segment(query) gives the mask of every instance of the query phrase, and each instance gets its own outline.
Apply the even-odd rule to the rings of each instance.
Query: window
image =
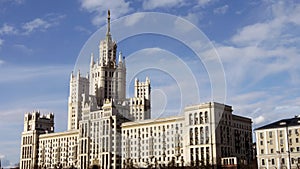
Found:
[[[271,148],[270,153],[274,153],[274,150],[272,149]]]
[[[263,133],[260,133],[260,138],[263,139]]]
[[[299,143],[299,138],[296,138],[296,143]]]
[[[273,159],[271,159],[271,164],[274,165],[275,164],[275,160]]]
[[[263,158],[261,162],[263,166],[264,164],[265,166],[265,160]]]
[[[269,138],[272,138],[272,132],[270,130],[269,134]]]
[[[286,159],[282,158],[281,163],[284,164],[285,164],[285,160]],[[292,159],[292,161],[293,161],[293,160]]]
[[[271,140],[269,141],[270,145],[273,145],[273,140]]]
[[[261,149],[261,154],[264,154],[264,149]]]
[[[263,141],[260,141],[260,145],[263,145]]]

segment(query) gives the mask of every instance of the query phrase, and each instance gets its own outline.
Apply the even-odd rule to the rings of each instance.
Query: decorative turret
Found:
[[[78,70],[77,75],[77,79],[81,78],[80,77],[80,70]]]
[[[91,53],[91,57],[90,66],[93,67],[95,63],[94,60],[94,55],[95,54]]]
[[[122,56],[122,52],[119,52],[119,55],[118,62],[121,63],[123,62]]]
[[[74,77],[73,71],[72,71],[70,76],[70,80],[72,80]]]

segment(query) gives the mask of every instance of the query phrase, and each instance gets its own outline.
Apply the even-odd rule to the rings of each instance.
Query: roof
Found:
[[[295,116],[294,118],[284,119],[271,123],[261,127],[254,129],[257,130],[270,129],[275,128],[279,128],[293,126],[300,126],[300,116]]]

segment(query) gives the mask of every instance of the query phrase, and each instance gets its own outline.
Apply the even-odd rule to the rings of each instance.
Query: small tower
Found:
[[[42,134],[49,133],[53,133],[54,131],[54,117],[53,113],[50,113],[46,115],[41,115],[39,111],[34,111],[30,113],[26,113],[24,117],[24,129],[22,133],[21,139],[21,143],[20,164],[20,169],[35,168],[37,168],[38,161],[37,160],[39,145],[39,136]]]
[[[135,121],[149,119],[151,118],[151,104],[150,95],[151,91],[150,80],[147,76],[145,82],[140,82],[137,78],[135,79],[134,90],[134,97],[130,99],[130,113],[134,119]]]
[[[120,100],[124,100],[126,97],[126,70],[125,59],[123,59],[122,52],[119,52],[118,63],[118,65],[116,71],[117,74],[116,79],[116,87],[115,98]]]
[[[81,120],[82,105],[83,95],[84,94],[88,96],[89,90],[89,77],[81,77],[81,74],[79,70],[75,78],[72,72],[71,74],[70,83],[69,97],[68,100],[68,130],[78,129],[79,127],[79,120]]]
[[[94,59],[94,55],[95,54],[91,53],[91,58],[90,65],[91,69],[94,65],[95,64]]]

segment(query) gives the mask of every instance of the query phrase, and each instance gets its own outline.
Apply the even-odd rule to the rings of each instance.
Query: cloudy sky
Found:
[[[18,163],[19,158],[20,136],[23,129],[23,121],[24,113],[39,109],[42,113],[55,112],[56,131],[62,131],[66,129],[68,87],[70,74],[76,63],[84,45],[96,31],[105,26],[107,9],[111,10],[112,20],[117,24],[123,23],[124,27],[118,25],[119,31],[128,30],[145,24],[148,12],[156,12],[160,15],[169,14],[183,18],[183,22],[169,29],[173,36],[149,34],[134,34],[139,29],[131,29],[132,36],[126,39],[120,39],[116,30],[112,29],[112,35],[119,44],[118,49],[122,50],[123,55],[127,57],[128,77],[136,77],[135,70],[139,70],[138,76],[142,78],[146,75],[150,76],[153,87],[153,95],[155,99],[152,106],[156,114],[160,114],[159,109],[171,112],[175,112],[184,105],[213,100],[211,93],[212,88],[223,83],[216,80],[222,77],[210,72],[221,70],[225,73],[224,79],[226,83],[222,89],[226,97],[221,99],[226,103],[233,106],[234,113],[251,117],[255,128],[279,119],[292,117],[300,114],[300,36],[300,4],[296,1],[275,1],[269,0],[243,1],[199,0],[186,1],[182,0],[135,0],[131,1],[119,0],[94,0],[58,1],[0,0],[0,127],[1,131],[0,142],[0,156],[3,165],[7,166]],[[200,39],[210,43],[216,50],[212,55],[220,59],[222,66],[211,67],[204,57],[197,61],[197,49],[204,45],[202,40],[199,47],[188,42],[183,44],[182,39],[195,37],[188,25],[187,21],[201,32]],[[167,22],[161,20],[157,18],[158,23],[146,27],[155,30],[164,31],[163,27],[168,27]],[[185,91],[194,87],[199,90],[195,93],[200,95],[200,99]],[[141,71],[141,62],[148,68],[155,67],[150,71]],[[175,38],[183,32],[187,33],[180,40]],[[127,79],[127,85],[132,84],[132,79]],[[141,11],[141,15],[134,14]],[[126,19],[126,15],[133,16]],[[178,107],[178,100],[182,105]]]

